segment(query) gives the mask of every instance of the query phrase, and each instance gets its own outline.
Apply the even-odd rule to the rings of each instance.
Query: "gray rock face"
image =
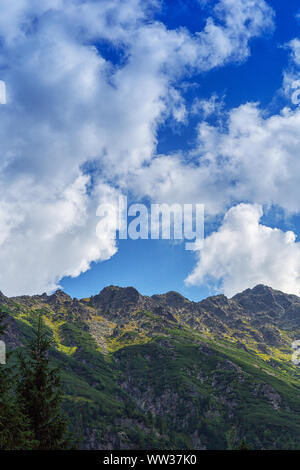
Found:
[[[97,310],[98,314],[102,316],[109,321],[115,322],[121,326],[131,321],[133,317],[139,323],[140,319],[139,312],[149,311],[161,318],[162,324],[185,324],[200,331],[207,330],[218,336],[231,335],[233,330],[236,339],[241,342],[241,347],[246,350],[243,341],[244,336],[251,337],[256,342],[259,350],[264,353],[268,352],[270,346],[283,346],[284,340],[278,330],[283,329],[290,330],[300,328],[300,298],[294,295],[288,295],[264,285],[258,285],[252,289],[248,289],[230,299],[223,295],[212,296],[199,302],[192,302],[176,292],[171,291],[164,294],[149,296],[142,296],[134,287],[127,287],[123,288],[115,286],[105,287],[99,294],[92,297],[86,302],[79,301],[78,305],[88,306]],[[64,293],[56,293],[60,300]],[[66,296],[65,302],[72,300]],[[291,347],[287,343],[285,347]]]
[[[49,296],[45,294],[31,297],[27,296],[16,297],[12,299],[29,307],[38,303],[49,305],[56,311],[66,310],[84,318],[89,316],[91,309],[108,320],[122,324],[127,322],[140,311],[149,311],[167,321],[174,322],[183,322],[192,327],[200,330],[208,329],[222,336],[234,328],[237,339],[243,336],[247,329],[247,322],[255,331],[249,333],[256,341],[262,344],[268,343],[275,345],[280,343],[279,328],[288,330],[300,328],[300,298],[294,295],[288,295],[263,285],[258,285],[252,289],[248,289],[230,299],[223,295],[212,296],[199,302],[192,302],[176,292],[171,291],[161,295],[143,296],[134,287],[126,287],[110,286],[106,287],[98,294],[88,299],[76,300],[60,290]],[[0,293],[0,303],[9,302],[8,298]]]
[[[234,296],[232,300],[238,303],[247,310],[249,314],[256,314],[262,312],[266,312],[274,317],[280,317],[292,305],[297,303],[300,308],[300,300],[297,296],[285,294],[279,291],[273,290],[272,288],[262,285],[258,285],[252,289],[248,289],[241,293]]]
[[[143,306],[143,298],[135,288],[131,287],[122,288],[115,286],[110,286],[104,288],[98,295],[91,297],[89,304],[93,307],[104,313],[109,314],[113,317],[129,314],[133,311]]]

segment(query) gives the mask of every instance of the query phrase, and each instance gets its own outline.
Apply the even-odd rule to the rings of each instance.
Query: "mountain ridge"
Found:
[[[161,294],[155,294],[151,296],[145,296],[141,294],[133,287],[106,286],[99,293],[89,298],[81,299],[73,298],[59,289],[54,293],[30,296],[6,297],[2,295],[0,302],[16,302],[30,308],[47,306],[62,317],[89,320],[93,330],[96,323],[92,317],[100,316],[108,322],[116,323],[116,335],[118,327],[130,324],[133,320],[140,324],[142,319],[137,318],[137,311],[150,311],[161,319],[165,326],[170,322],[183,324],[202,332],[211,332],[215,335],[222,337],[229,335],[231,330],[235,330],[235,336],[241,340],[244,334],[251,334],[259,350],[266,352],[268,343],[279,346],[284,341],[278,330],[282,328],[300,328],[300,298],[294,295],[284,293],[262,284],[260,284],[251,289],[247,289],[229,298],[222,294],[211,296],[197,302],[189,300],[177,292],[171,291]],[[248,331],[247,323],[258,332]],[[159,325],[155,329],[159,331]]]
[[[91,449],[109,448],[192,449],[234,448],[244,436],[253,448],[299,448],[300,422],[300,370],[292,361],[292,342],[300,337],[300,298],[260,285],[229,298],[221,294],[196,302],[187,299],[175,291],[143,297],[134,287],[107,286],[94,296],[82,299],[72,298],[61,290],[49,295],[10,297],[0,296],[0,311],[6,314],[7,329],[4,338],[10,350],[21,350],[32,337],[38,316],[42,317],[45,330],[52,337],[53,347],[50,354],[54,364],[61,368],[65,394],[65,409],[71,421],[71,429],[81,441],[81,447]]]
[[[124,286],[124,287],[112,284],[102,288],[99,293],[89,297],[89,298],[96,297],[100,295],[106,291],[135,291],[139,296],[147,298],[153,298],[165,296],[174,295],[188,301],[192,303],[197,303],[201,302],[207,298],[196,301],[191,300],[182,294],[177,291],[172,290],[159,294],[146,295],[142,294],[133,286]],[[206,298],[218,297],[224,297],[230,300],[238,296],[248,293],[255,292],[270,292],[278,293],[282,294],[286,296],[293,297],[300,300],[300,296],[293,294],[289,294],[282,291],[260,283],[256,285],[252,288],[248,288],[236,294],[231,297],[228,297],[221,293],[212,295]],[[80,299],[75,296],[73,297],[65,292],[63,289],[59,288],[50,294],[45,293],[41,294],[26,295],[10,296],[6,296],[0,289],[0,298],[3,297],[9,299],[34,298],[43,298],[55,296],[64,296],[69,298],[72,300],[77,300],[82,301],[86,299],[86,296]]]

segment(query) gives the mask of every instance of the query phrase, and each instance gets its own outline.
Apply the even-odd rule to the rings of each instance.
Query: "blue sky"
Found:
[[[224,96],[225,106],[230,109],[248,101],[258,101],[266,107],[279,107],[275,100],[281,102],[281,98],[276,96],[281,87],[283,70],[288,64],[288,55],[286,50],[281,46],[299,35],[300,23],[295,16],[300,11],[298,2],[293,0],[284,5],[281,1],[270,2],[276,13],[276,28],[273,33],[257,39],[251,45],[251,56],[241,64],[230,64],[188,79],[193,86],[184,96],[190,105],[196,97],[206,98],[215,93],[219,96]],[[186,286],[183,281],[192,269],[195,262],[194,254],[185,251],[183,245],[172,245],[166,241],[141,240],[137,241],[121,240],[118,253],[108,261],[93,264],[91,269],[77,278],[64,278],[61,283],[64,288],[70,295],[82,297],[97,293],[100,287],[107,285],[134,286],[145,295],[176,290],[192,300],[198,300],[214,293],[206,286]],[[199,25],[203,24],[203,18],[206,8],[194,1],[184,2],[166,1],[158,17],[168,28],[173,29],[184,26],[193,32],[199,31]],[[197,118],[195,117],[186,125],[175,127],[164,124],[158,129],[158,153],[166,153],[191,148],[195,145]],[[282,220],[274,226],[281,228],[296,230],[300,229],[300,222],[295,218],[286,223]],[[268,223],[272,225],[272,216]],[[107,59],[111,58],[108,50]]]
[[[0,25],[0,79],[6,83],[7,103],[0,106],[0,184],[0,262],[5,268],[0,276],[0,289],[9,295],[51,292],[59,286],[72,296],[85,297],[98,293],[105,285],[135,286],[141,293],[149,295],[175,289],[195,301],[218,291],[229,296],[261,282],[291,293],[300,293],[300,246],[297,238],[300,231],[298,187],[300,183],[300,107],[292,94],[300,88],[300,68],[300,7],[297,1],[231,0],[127,0],[68,0],[11,3],[5,0]],[[131,202],[195,204],[205,204],[205,243],[202,251],[186,252],[184,245],[162,240],[114,240],[109,237],[101,240],[96,236],[98,204],[115,202],[119,195],[127,195]],[[114,221],[110,220],[110,230],[114,233]]]
[[[251,56],[241,64],[229,64],[206,73],[183,79],[193,85],[185,94],[186,103],[191,106],[196,97],[204,99],[214,94],[224,97],[225,108],[230,109],[249,101],[258,101],[266,108],[270,107],[274,111],[283,104],[280,96],[276,96],[282,85],[282,74],[288,63],[288,53],[282,46],[298,35],[300,24],[295,15],[300,12],[298,1],[292,0],[286,6],[280,1],[270,2],[276,13],[276,27],[274,31],[254,40],[251,46]],[[82,297],[97,293],[100,287],[111,284],[123,286],[132,285],[145,295],[165,292],[169,290],[176,290],[191,299],[197,300],[213,293],[207,286],[186,286],[183,281],[192,269],[195,262],[194,254],[185,251],[183,245],[172,245],[166,241],[136,240],[119,241],[119,252],[108,261],[93,264],[92,269],[75,279],[65,277],[61,283],[64,288],[70,295]],[[191,32],[197,32],[203,24],[207,6],[194,1],[184,2],[165,1],[162,9],[156,17],[169,28],[187,27]],[[168,153],[195,147],[197,115],[186,124],[175,127],[165,122],[158,130],[157,153]],[[295,218],[287,223],[282,220],[274,226],[281,228],[296,230],[300,229],[299,221]],[[115,54],[111,58],[109,49],[106,53],[106,59],[116,61]],[[273,218],[267,218],[272,225]]]

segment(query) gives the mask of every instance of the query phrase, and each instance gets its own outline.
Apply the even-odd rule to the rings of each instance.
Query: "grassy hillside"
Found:
[[[285,296],[291,304],[282,306],[275,294],[277,306],[265,297],[266,306],[261,307],[261,294],[251,292],[228,304],[226,298],[212,298],[199,306],[172,295],[133,299],[134,293],[121,291],[107,292],[100,297],[78,301],[58,292],[52,296],[23,297],[11,299],[1,297],[0,308],[8,314],[6,340],[11,349],[21,349],[30,339],[39,314],[43,317],[45,327],[53,338],[52,361],[61,368],[65,397],[65,409],[69,417],[71,429],[79,439],[79,447],[93,449],[138,449],[225,449],[236,448],[244,437],[252,449],[300,449],[300,371],[291,361],[291,343],[299,330],[295,315],[291,316],[288,309],[296,309],[298,300]]]

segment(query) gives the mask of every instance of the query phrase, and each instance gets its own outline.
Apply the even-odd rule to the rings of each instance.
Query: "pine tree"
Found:
[[[62,391],[59,370],[50,366],[48,357],[51,341],[46,333],[42,329],[42,319],[39,315],[37,328],[34,339],[30,344],[27,355],[19,355],[20,365],[20,374],[18,390],[20,398],[24,403],[26,414],[31,422],[35,438],[38,442],[38,448],[43,450],[60,449],[70,448],[70,440],[67,435],[67,423],[61,408],[62,400]]]
[[[33,439],[33,435],[30,427],[30,423],[23,410],[21,405],[17,400],[16,392],[15,391],[16,385],[12,371],[12,368],[7,364],[0,364],[0,450],[12,450],[33,449],[36,444]],[[2,335],[4,331],[3,319],[5,315],[0,311],[0,335]]]
[[[238,448],[236,449],[239,450],[250,450],[250,447],[247,445],[246,440],[247,439],[243,438],[240,443]]]

